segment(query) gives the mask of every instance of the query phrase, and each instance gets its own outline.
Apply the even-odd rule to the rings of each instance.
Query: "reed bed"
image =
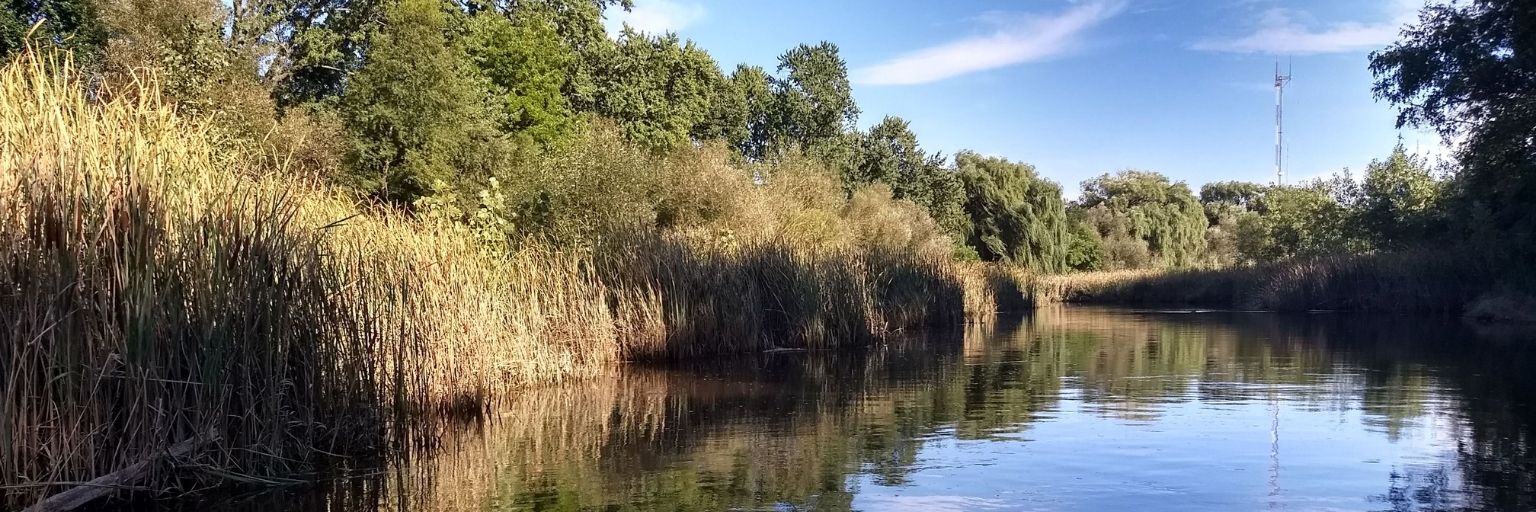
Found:
[[[594,262],[602,281],[613,289],[614,307],[621,330],[619,345],[626,360],[679,359],[776,348],[821,349],[867,345],[896,331],[962,325],[966,316],[960,270],[944,261],[889,254],[840,251],[819,253],[792,249],[787,244],[758,243],[739,248],[699,248],[666,236],[647,235],[607,241]]]
[[[969,323],[984,323],[994,321],[1000,313],[1023,313],[1033,308],[1032,298],[1029,293],[1035,280],[1035,276],[1021,268],[999,263],[970,263],[958,265],[958,272],[964,292],[965,313]]]
[[[1160,271],[1138,270],[1069,274],[1043,277],[1031,292],[1038,303],[1060,302],[1156,305],[1183,305],[1237,309],[1294,311],[1325,310],[1456,313],[1462,310],[1470,301],[1493,288],[1505,264],[1462,248],[1320,258],[1265,265],[1209,270]]]
[[[106,101],[89,100],[69,63],[29,54],[0,70],[0,312],[0,389],[0,488],[5,488],[3,508],[25,505],[69,485],[155,458],[169,446],[191,439],[204,447],[173,476],[185,488],[215,481],[281,482],[316,470],[314,454],[374,455],[411,441],[408,425],[423,413],[471,406],[505,388],[600,372],[619,358],[606,293],[582,259],[535,249],[508,255],[488,254],[464,234],[360,206],[321,185],[304,183],[219,146],[217,133],[155,101],[154,76],[142,76],[134,94],[100,94]],[[151,489],[170,489],[169,465],[156,464],[138,482]]]
[[[27,54],[0,69],[0,386],[0,509],[20,508],[71,485],[157,458],[176,443],[196,442],[194,455],[154,464],[134,488],[173,494],[229,482],[268,484],[304,479],[343,455],[348,465],[410,453],[436,441],[432,420],[482,412],[529,385],[600,375],[625,359],[672,359],[779,347],[828,348],[872,343],[900,330],[958,325],[981,309],[996,311],[996,294],[974,295],[972,269],[914,256],[849,252],[819,253],[766,242],[733,249],[704,249],[658,234],[617,241],[592,252],[565,252],[546,247],[490,248],[460,226],[431,224],[356,199],[255,150],[232,146],[202,120],[185,118],[159,99],[156,76],[144,74],[126,90],[85,92],[85,77],[56,57]]]

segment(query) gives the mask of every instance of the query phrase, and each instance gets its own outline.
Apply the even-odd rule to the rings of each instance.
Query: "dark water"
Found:
[[[1142,312],[1094,309],[1043,310],[1019,323],[898,343],[864,354],[785,353],[667,370],[631,368],[605,379],[528,392],[512,399],[490,422],[447,430],[442,451],[387,474],[224,501],[213,508],[256,510],[548,510],[1505,510],[1536,510],[1536,460],[1533,456],[1536,338],[1516,332],[1478,332],[1455,321],[1386,316]]]

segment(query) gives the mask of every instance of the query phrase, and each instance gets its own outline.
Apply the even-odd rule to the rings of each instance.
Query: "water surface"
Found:
[[[383,475],[233,499],[215,504],[221,509],[366,511],[381,510],[509,511],[643,510],[1531,510],[1536,504],[1531,432],[1536,339],[1517,332],[1478,332],[1455,321],[1396,316],[1145,311],[1063,308],[1041,311],[1019,322],[898,342],[866,353],[785,353],[700,363],[682,369],[629,368],[603,379],[529,391],[511,399],[487,422],[447,429],[440,452]]]

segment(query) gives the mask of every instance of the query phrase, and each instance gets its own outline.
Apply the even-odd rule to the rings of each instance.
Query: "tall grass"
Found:
[[[625,359],[677,359],[774,348],[824,349],[868,344],[894,331],[961,325],[965,318],[963,291],[955,269],[948,262],[888,254],[842,251],[816,253],[797,250],[781,244],[757,244],[728,248],[698,248],[670,236],[641,236],[608,241],[598,252],[596,266],[603,281],[614,289],[614,303],[622,329],[620,343]]]
[[[1309,310],[1393,311],[1400,312],[1457,312],[1479,295],[1495,287],[1498,270],[1506,264],[1465,249],[1449,249],[1307,259],[1275,264],[1212,270],[1160,271],[1139,270],[1070,274],[1044,277],[1031,292],[1036,302],[1112,303],[1154,305],[1193,305],[1206,307],[1292,311]]]
[[[101,104],[84,96],[80,76],[66,63],[28,54],[0,71],[0,291],[0,480],[6,508],[141,461],[150,460],[172,443],[201,438],[209,444],[176,477],[270,481],[312,471],[314,453],[373,454],[401,442],[406,419],[425,411],[452,408],[514,385],[596,373],[618,359],[605,290],[580,259],[547,252],[488,255],[460,232],[428,228],[393,213],[363,209],[320,185],[292,181],[279,169],[263,168],[239,152],[221,152],[216,133],[156,101],[154,76],[141,77],[134,94],[102,94]],[[143,482],[154,489],[169,477],[159,465]]]
[[[473,412],[525,385],[600,374],[623,359],[668,359],[776,347],[826,348],[871,343],[897,330],[955,325],[999,308],[993,288],[965,285],[980,279],[944,260],[871,251],[807,251],[767,242],[712,249],[656,234],[616,241],[595,251],[567,252],[538,247],[490,249],[465,227],[423,222],[395,211],[358,204],[348,193],[293,177],[306,175],[257,150],[232,146],[204,121],[180,116],[159,98],[155,76],[146,73],[124,90],[84,93],[84,78],[68,63],[28,53],[0,70],[0,385],[0,508],[19,508],[70,485],[152,459],[177,442],[200,439],[203,448],[185,459],[157,465],[138,485],[155,490],[189,489],[217,482],[278,482],[316,472],[332,454],[362,458],[389,454],[422,440],[420,422],[446,413]]]

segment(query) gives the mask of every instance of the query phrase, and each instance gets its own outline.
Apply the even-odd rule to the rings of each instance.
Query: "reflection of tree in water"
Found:
[[[1197,400],[1208,403],[1266,401],[1278,394],[1283,402],[1323,410],[1361,409],[1367,425],[1394,439],[1433,409],[1456,411],[1462,448],[1441,464],[1399,469],[1376,503],[1393,510],[1535,509],[1529,409],[1521,405],[1536,396],[1524,369],[1533,367],[1532,349],[1481,344],[1456,324],[1330,315],[1173,314],[1043,310],[1022,324],[980,327],[931,340],[913,340],[862,353],[804,353],[707,361],[668,370],[635,368],[589,381],[513,395],[482,429],[446,429],[442,450],[383,480],[339,485],[332,492],[300,495],[250,510],[371,510],[383,501],[403,510],[723,510],[848,510],[859,485],[904,485],[919,467],[921,450],[935,439],[987,440],[1022,431],[1057,408],[1065,395],[1082,401],[1086,409],[1119,422],[1157,419],[1169,404]],[[1436,397],[1428,391],[1446,386],[1455,390]]]
[[[1383,503],[1393,512],[1420,512],[1461,510],[1460,501],[1453,496],[1461,492],[1452,485],[1451,467],[1446,464],[1413,466],[1400,470],[1394,470],[1391,475],[1389,489],[1385,495],[1374,497],[1372,501]]]

